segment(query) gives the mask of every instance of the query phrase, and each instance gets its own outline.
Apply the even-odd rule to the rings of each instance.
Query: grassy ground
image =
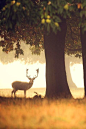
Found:
[[[32,99],[26,98],[28,99],[19,98],[13,99],[15,98],[10,98],[0,97],[0,129],[86,129],[86,99],[65,99],[51,100],[51,101],[44,99]]]

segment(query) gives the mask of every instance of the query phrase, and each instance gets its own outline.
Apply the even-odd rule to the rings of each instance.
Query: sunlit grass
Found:
[[[72,99],[64,99],[52,100],[50,101],[45,99],[41,100],[23,99],[18,99],[20,98],[14,99],[11,98],[9,99],[6,98],[2,100],[0,98],[0,129],[2,128],[5,129],[5,128],[8,129],[85,129],[86,127],[86,99],[76,99],[78,100]]]

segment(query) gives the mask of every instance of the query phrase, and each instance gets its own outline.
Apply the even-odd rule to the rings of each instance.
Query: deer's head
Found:
[[[37,75],[36,76],[32,78],[29,76],[28,75],[28,69],[26,69],[26,76],[30,81],[30,83],[34,83],[32,82],[38,77],[39,69],[35,70],[37,71]]]

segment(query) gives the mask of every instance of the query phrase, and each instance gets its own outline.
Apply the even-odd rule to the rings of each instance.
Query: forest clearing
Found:
[[[0,129],[82,129],[80,128],[85,129],[86,127],[86,98],[73,99],[60,99],[50,100],[37,98],[31,99],[33,98],[26,98],[26,99],[22,97],[13,98],[9,97],[0,97]]]
[[[0,129],[86,129],[86,0],[46,0],[10,0],[4,0],[0,2],[0,43],[1,51],[6,55],[0,54],[0,60],[1,64],[0,69],[0,73],[2,71],[0,79],[0,88],[2,88],[0,91]],[[77,69],[78,67],[77,75],[73,74],[70,69],[73,65],[78,63],[77,58],[81,58],[82,72],[80,70],[77,64]],[[45,90],[36,91],[36,89],[32,92],[28,91],[26,95],[26,90],[30,89],[33,86],[37,84],[35,87],[45,87]],[[29,64],[31,65],[36,63],[36,74],[32,76],[32,69],[30,74],[29,70],[30,70]],[[66,62],[65,55],[77,57],[74,62],[68,58]],[[16,62],[13,68],[8,63],[20,60],[17,66]],[[44,66],[44,70],[41,71],[39,67],[39,63],[43,64],[46,63]],[[34,85],[33,82],[36,76],[38,80],[38,72],[39,76],[38,84],[34,82]],[[40,55],[44,50],[44,58],[43,62]],[[36,54],[38,58],[32,59],[31,55]],[[76,80],[80,86],[81,90],[73,81]],[[13,88],[14,91],[6,89],[3,90],[4,86],[6,88]],[[8,64],[9,70],[5,67],[2,66],[6,64]],[[20,64],[21,62],[26,65],[23,68]],[[25,91],[20,93],[21,92],[14,93],[19,90]],[[9,52],[12,55],[7,58]],[[22,47],[22,42],[26,47]],[[32,52],[29,55],[29,49]],[[27,83],[27,79],[29,79],[29,83]],[[74,87],[74,90],[69,90]],[[11,93],[14,94],[11,98]],[[41,63],[39,60],[40,57]],[[81,80],[81,83],[78,81]],[[73,70],[75,71],[75,67]],[[81,77],[78,76],[81,75]],[[74,78],[74,80],[71,79]]]

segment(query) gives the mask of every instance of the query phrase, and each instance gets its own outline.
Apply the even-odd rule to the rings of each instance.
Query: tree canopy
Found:
[[[56,1],[51,0],[47,1],[43,0],[32,0],[34,1],[28,0],[21,0],[23,1],[17,0],[6,0],[5,6],[2,2],[2,6],[0,12],[0,35],[2,40],[0,42],[0,46],[2,46],[4,51],[7,53],[13,50],[14,48],[16,52],[15,57],[18,57],[19,55],[24,53],[22,49],[21,50],[20,42],[18,41],[22,40],[26,42],[26,44],[30,44],[32,47],[31,46],[32,53],[39,54],[40,52],[43,48],[43,38],[44,28],[48,28],[47,29],[49,33],[51,27],[55,33],[59,30],[60,32],[60,27],[59,23],[61,22],[61,17],[63,17],[67,19],[68,31],[67,31],[65,52],[68,54],[75,54],[76,52],[76,56],[80,55],[81,51],[81,47],[79,35],[79,29],[81,25],[84,29],[85,31],[86,27],[85,19],[86,13],[86,9],[85,11],[86,5],[86,1],[84,0],[68,0],[70,1],[64,0],[54,0]],[[14,46],[15,42],[16,44],[15,49]]]
[[[82,25],[84,27],[84,31],[86,29],[85,22],[86,21],[81,18],[85,18],[86,12],[85,7],[86,9],[86,1],[84,0],[54,0],[56,1],[50,0],[31,0],[25,0],[27,1],[21,0],[23,1],[18,0],[14,1],[16,0],[10,1],[11,0],[6,0],[6,2],[5,6],[1,9],[0,22],[1,26],[3,24],[5,24],[6,29],[12,29],[16,26],[14,25],[20,26],[20,22],[21,23],[23,22],[21,21],[26,19],[26,20],[29,25],[33,25],[34,24],[40,26],[46,26],[49,31],[50,27],[53,28],[54,31],[58,29],[60,29],[59,22],[61,22],[60,16],[66,18],[71,18],[71,16],[75,15],[79,17],[80,19],[79,25]]]

